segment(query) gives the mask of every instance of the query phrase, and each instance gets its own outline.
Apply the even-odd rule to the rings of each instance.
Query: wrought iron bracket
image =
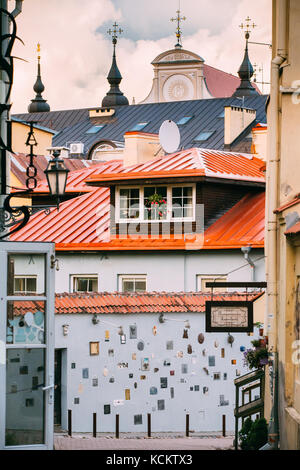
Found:
[[[16,232],[20,230],[26,225],[30,218],[30,216],[42,210],[47,216],[49,214],[52,208],[57,208],[57,205],[47,205],[25,206],[11,207],[10,204],[12,197],[25,196],[33,193],[29,190],[24,190],[26,191],[16,192],[8,195],[4,201],[4,205],[0,209],[0,241],[6,238]],[[13,230],[10,229],[14,226]]]

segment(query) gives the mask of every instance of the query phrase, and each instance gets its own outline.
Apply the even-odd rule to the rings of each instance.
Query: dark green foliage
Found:
[[[240,446],[242,450],[257,450],[267,443],[268,437],[268,429],[266,420],[263,418],[258,419],[253,422],[249,416],[245,421],[243,426],[239,434],[240,442]]]

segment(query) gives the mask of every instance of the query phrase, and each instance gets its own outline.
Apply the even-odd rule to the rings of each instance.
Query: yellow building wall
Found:
[[[30,126],[18,122],[12,121],[12,133],[13,151],[16,153],[23,153],[28,154],[31,148],[25,145],[28,137],[28,133],[30,129]],[[34,153],[38,155],[45,155],[49,153],[46,149],[52,146],[53,133],[48,132],[34,127],[34,135],[38,145],[34,147]]]

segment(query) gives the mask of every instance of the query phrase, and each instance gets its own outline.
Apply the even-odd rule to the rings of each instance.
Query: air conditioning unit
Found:
[[[83,154],[84,148],[84,144],[81,142],[73,142],[75,143],[70,143],[70,154]]]

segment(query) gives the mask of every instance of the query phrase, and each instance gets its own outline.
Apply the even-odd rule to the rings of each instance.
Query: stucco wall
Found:
[[[226,274],[230,272],[227,281],[252,281],[252,269],[246,261],[240,250],[216,250],[218,251],[209,250],[200,252],[172,253],[117,253],[100,253],[90,254],[86,253],[80,254],[57,253],[60,268],[56,275],[56,292],[69,292],[71,284],[71,275],[80,274],[93,274],[98,275],[99,285],[99,291],[106,291],[110,292],[119,290],[118,281],[118,276],[124,274],[147,274],[147,291],[197,291],[197,275],[207,275]],[[254,260],[260,258],[256,263],[255,274],[255,281],[265,281],[263,250],[253,250],[249,256]]]
[[[67,428],[67,409],[72,409],[72,424],[74,432],[92,432],[92,413],[97,412],[97,428],[99,432],[115,432],[115,415],[120,414],[120,432],[145,432],[147,428],[147,412],[152,414],[152,431],[185,431],[185,414],[190,413],[190,429],[196,431],[220,431],[222,427],[222,415],[226,415],[227,430],[234,430],[234,419],[233,412],[235,396],[235,389],[233,381],[240,372],[241,376],[248,371],[243,365],[243,356],[239,346],[251,347],[250,341],[258,335],[257,330],[252,337],[245,333],[233,333],[235,340],[232,346],[227,341],[228,333],[205,333],[205,315],[201,313],[186,314],[168,313],[164,315],[166,319],[173,319],[161,324],[158,319],[159,314],[109,314],[98,316],[100,322],[96,325],[92,323],[92,315],[82,314],[56,315],[55,322],[56,347],[64,350],[66,364],[62,371],[62,375],[67,384],[62,393],[62,427]],[[99,355],[90,356],[89,341],[99,342]],[[126,337],[126,344],[121,344],[117,326],[122,326]],[[130,325],[136,325],[136,339],[130,339]],[[189,320],[190,326],[187,330],[188,338],[183,338],[185,320]],[[146,357],[149,361],[149,370],[142,370],[142,361]],[[133,424],[136,415],[142,415],[142,424]],[[204,333],[204,342],[200,345],[198,338],[199,333]],[[62,325],[68,325],[68,335],[64,337]],[[104,405],[110,405],[110,414],[104,414]],[[166,388],[161,388],[161,377],[167,380]],[[164,410],[158,409],[158,400],[163,400]],[[125,399],[125,389],[130,391],[130,400]],[[158,393],[150,394],[150,387],[156,387]],[[214,380],[213,373],[220,373],[220,380]],[[138,350],[138,342],[143,342],[144,350]],[[105,341],[105,330],[109,331],[109,341]],[[215,365],[209,365],[211,360],[210,356],[214,357]],[[225,351],[225,357],[220,353],[223,347]],[[94,379],[98,379],[98,384],[93,386]],[[154,325],[157,329],[157,334],[153,334]],[[187,373],[182,368],[185,364],[187,368]],[[74,399],[79,399],[79,404],[75,404]],[[226,372],[228,379],[223,379]],[[236,364],[232,364],[232,360],[236,360]],[[207,394],[204,387],[208,388]]]

